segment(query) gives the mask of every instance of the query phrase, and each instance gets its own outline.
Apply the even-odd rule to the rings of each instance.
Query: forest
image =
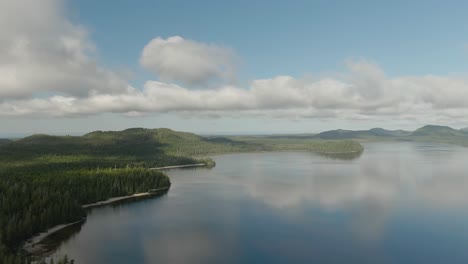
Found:
[[[81,205],[95,202],[117,196],[122,196],[140,192],[145,192],[150,189],[170,186],[169,178],[161,172],[139,168],[74,169],[66,170],[64,166],[54,167],[42,166],[40,170],[36,167],[23,167],[19,171],[5,165],[0,171],[1,178],[0,183],[0,225],[1,253],[5,256],[10,255],[19,247],[22,242],[34,234],[59,224],[73,222],[85,217],[86,213]],[[9,263],[5,259],[2,263]]]
[[[17,140],[5,142],[0,147],[0,262],[5,263],[26,263],[31,260],[21,250],[21,244],[33,235],[56,225],[76,221],[87,215],[81,205],[99,201],[118,196],[122,196],[170,186],[170,180],[164,173],[147,168],[204,162],[209,167],[214,166],[214,161],[203,156],[219,153],[290,150],[303,150],[326,153],[363,151],[359,143],[349,140],[340,140],[336,141],[262,138],[251,138],[203,137],[191,133],[179,132],[168,129],[147,129],[135,128],[122,131],[97,131],[81,136],[61,136],[35,135]]]

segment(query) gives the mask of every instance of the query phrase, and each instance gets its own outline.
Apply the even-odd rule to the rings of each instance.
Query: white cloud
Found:
[[[123,113],[131,116],[163,112],[174,112],[184,115],[194,116],[199,115],[219,117],[224,116],[265,116],[279,118],[330,118],[367,120],[389,118],[412,120],[424,120],[428,122],[438,122],[446,120],[468,121],[468,98],[462,95],[468,90],[468,81],[461,77],[417,76],[388,78],[378,66],[362,61],[348,62],[349,70],[342,78],[324,78],[315,80],[294,78],[290,76],[279,76],[271,79],[253,80],[247,89],[234,86],[221,86],[216,89],[190,89],[174,84],[157,81],[147,81],[143,90],[131,89],[124,92],[109,94],[95,94],[82,98],[74,96],[53,96],[41,99],[11,100],[0,104],[0,113],[4,116],[12,116],[38,114],[57,116],[89,115],[106,112]]]
[[[87,31],[82,27],[75,25],[63,17],[62,2],[57,0],[32,1],[20,0],[0,1],[0,54],[0,102],[10,98],[26,98],[38,93],[57,93],[80,97],[86,96],[91,93],[108,93],[125,91],[127,84],[113,72],[99,66],[92,57],[94,47],[88,36]]]
[[[212,44],[207,44],[185,39],[179,36],[175,36],[165,39],[158,37],[150,41],[144,48],[140,60],[141,65],[158,76],[161,80],[170,82],[174,81],[192,85],[204,85],[212,81],[221,80],[230,80],[234,77],[235,63],[235,59],[232,51],[227,48]]]
[[[65,18],[61,0],[31,1],[0,1],[0,84],[0,116],[7,117],[30,116],[75,116],[105,113],[119,113],[129,116],[135,116],[165,112],[172,112],[185,116],[221,117],[226,116],[261,116],[292,119],[309,118],[355,120],[415,120],[427,123],[468,123],[468,80],[460,76],[416,76],[388,77],[380,67],[365,60],[346,60],[348,71],[342,74],[316,79],[282,76],[253,80],[245,87],[234,86],[230,80],[234,77],[235,57],[231,50],[221,46],[188,40],[181,37],[155,38],[144,47],[140,60],[141,65],[159,76],[159,81],[147,81],[142,89],[133,88],[115,73],[99,65],[93,57],[94,47],[83,27],[74,24]],[[205,89],[193,89],[193,85],[203,85]]]

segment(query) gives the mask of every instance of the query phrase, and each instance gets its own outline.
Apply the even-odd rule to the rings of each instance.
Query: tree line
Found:
[[[170,186],[169,178],[165,174],[146,168],[197,163],[203,163],[212,168],[215,164],[212,159],[201,159],[193,157],[216,153],[289,150],[306,150],[325,153],[357,151],[362,151],[362,146],[356,141],[326,141],[290,138],[276,139],[265,137],[241,137],[237,139],[222,137],[202,137],[191,133],[179,132],[168,129],[148,129],[136,128],[122,131],[112,131],[108,132],[96,131],[83,136],[59,136],[37,135],[14,141],[3,142],[0,146],[0,262],[5,264],[14,263],[26,263],[30,260],[19,249],[22,242],[33,235],[56,225],[76,221],[86,215],[81,205],[95,202],[117,196],[122,196]]]
[[[118,196],[122,196],[170,186],[169,178],[163,173],[142,168],[118,168],[84,169],[65,170],[42,167],[42,170],[26,173],[24,168],[18,172],[10,169],[0,169],[0,254],[2,263],[9,263],[17,258],[10,256],[17,254],[22,242],[35,234],[59,224],[77,221],[87,215],[81,205],[99,201]]]

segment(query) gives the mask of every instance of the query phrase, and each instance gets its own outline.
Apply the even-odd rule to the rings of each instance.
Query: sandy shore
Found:
[[[169,189],[169,187],[165,187],[163,188],[155,189],[154,191],[150,192],[137,193],[132,195],[116,197],[90,204],[82,205],[83,208],[87,208],[105,205],[110,204],[115,202],[138,197],[150,196],[155,194],[154,192],[162,191],[165,190]]]
[[[151,170],[159,170],[170,169],[179,168],[194,167],[207,166],[203,163],[198,163],[200,164],[194,164],[182,165],[170,166],[160,167],[152,168],[148,168]]]
[[[54,233],[69,226],[76,224],[83,221],[86,218],[83,218],[79,220],[78,221],[66,224],[58,225],[51,228],[44,232],[38,234],[27,241],[25,243],[22,248],[27,252],[31,254],[36,254],[41,252],[46,249],[44,249],[43,245],[40,244],[45,238]]]

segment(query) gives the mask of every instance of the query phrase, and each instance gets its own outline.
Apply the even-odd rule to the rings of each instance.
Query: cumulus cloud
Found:
[[[34,1],[20,0],[0,1],[0,54],[0,102],[10,98],[27,98],[39,93],[57,93],[79,97],[87,96],[92,93],[109,93],[126,91],[127,83],[114,73],[98,65],[92,56],[94,46],[88,37],[88,33],[83,27],[73,24],[63,16],[63,9],[61,1],[55,0]]]
[[[435,75],[388,77],[382,68],[363,59],[346,61],[348,70],[343,73],[321,78],[298,78],[291,76],[277,76],[266,79],[255,79],[243,88],[229,81],[234,78],[235,56],[232,50],[218,45],[199,42],[176,36],[165,39],[158,37],[150,41],[143,49],[140,61],[143,67],[155,73],[159,78],[155,81],[147,81],[142,89],[130,87],[127,82],[112,71],[99,65],[94,58],[94,46],[85,28],[70,22],[64,15],[62,2],[58,0],[33,1],[19,0],[0,1],[0,84],[0,116],[6,117],[29,116],[76,116],[106,113],[119,113],[132,116],[171,112],[186,116],[224,117],[229,116],[262,116],[278,118],[309,118],[359,120],[385,119],[414,120],[427,123],[468,122],[468,80],[461,76],[439,76]]]
[[[326,118],[359,119],[395,118],[411,120],[425,120],[429,122],[436,122],[446,119],[455,119],[461,121],[468,121],[468,97],[462,95],[468,91],[468,81],[462,77],[424,76],[415,76],[388,78],[380,67],[363,60],[348,62],[349,71],[338,78],[305,79],[288,76],[279,76],[269,79],[253,80],[247,88],[227,85],[212,89],[191,89],[172,83],[157,81],[148,81],[142,90],[136,89],[128,89],[124,92],[95,94],[82,98],[71,96],[56,95],[46,98],[11,100],[0,103],[0,113],[4,116],[12,116],[38,114],[57,116],[89,115],[106,112],[123,113],[129,115],[142,115],[150,113],[175,112],[183,115],[226,116],[266,116],[280,118]]]
[[[235,58],[233,52],[227,48],[212,44],[207,44],[185,39],[179,36],[175,36],[165,39],[158,37],[153,39],[145,46],[141,55],[140,62],[143,67],[157,75],[162,81],[176,81],[191,85],[204,85],[210,82],[218,80],[230,80],[234,77],[235,63]]]

